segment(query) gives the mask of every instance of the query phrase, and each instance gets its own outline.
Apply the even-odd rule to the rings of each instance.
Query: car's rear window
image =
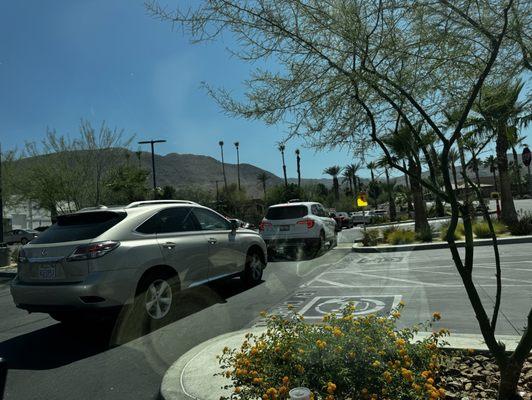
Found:
[[[43,232],[36,238],[32,240],[32,244],[56,243],[91,239],[100,235],[112,227],[125,218],[126,212],[119,212],[99,211],[97,212],[86,212],[59,216],[57,222],[49,228]]]
[[[308,213],[307,207],[299,205],[297,206],[290,206],[272,207],[268,209],[266,216],[267,219],[272,220],[293,219],[305,217]]]

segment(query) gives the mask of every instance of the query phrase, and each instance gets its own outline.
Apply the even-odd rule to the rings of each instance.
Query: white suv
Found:
[[[337,234],[336,223],[334,219],[329,217],[324,208],[320,203],[310,202],[291,202],[287,203],[270,206],[259,227],[259,233],[266,243],[270,252],[275,252],[276,249],[292,246],[304,246],[308,249],[320,250],[328,242],[333,248],[337,242]]]

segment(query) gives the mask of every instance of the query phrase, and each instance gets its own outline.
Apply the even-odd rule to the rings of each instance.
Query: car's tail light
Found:
[[[103,242],[98,242],[79,246],[75,249],[71,255],[67,257],[67,261],[73,261],[91,259],[97,258],[102,256],[108,253],[116,248],[121,244],[117,241],[105,241]]]
[[[268,226],[269,228],[273,225],[269,222],[263,221],[259,224],[259,232],[264,231]]]
[[[17,259],[18,263],[24,263],[28,262],[28,259],[22,246],[21,248],[20,246]]]
[[[306,220],[301,220],[296,223],[299,224],[306,224],[306,225],[308,229],[312,229],[314,227],[315,223],[315,221],[311,219],[304,219]]]

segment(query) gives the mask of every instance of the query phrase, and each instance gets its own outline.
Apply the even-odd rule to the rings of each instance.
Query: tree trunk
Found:
[[[385,174],[386,178],[388,195],[389,209],[389,216],[391,221],[395,221],[397,217],[396,214],[396,207],[392,189],[390,182],[388,170],[389,169],[385,168]]]
[[[501,201],[501,219],[505,224],[510,225],[518,221],[511,189],[511,182],[509,178],[508,169],[507,150],[508,152],[508,140],[506,132],[506,125],[498,126],[496,145],[497,161],[499,172],[500,195]]]
[[[334,192],[335,200],[339,200],[339,187],[338,180],[336,176],[333,176],[333,188]]]
[[[423,192],[421,184],[415,179],[411,179],[410,182],[411,189],[414,206],[414,213],[415,231],[420,232],[430,228],[427,217],[424,199],[423,198]],[[421,168],[415,164],[413,160],[409,160],[409,170],[410,174],[415,176],[421,179]]]
[[[297,169],[298,183],[298,187],[302,186],[301,185],[301,180],[300,163],[300,157],[301,156],[297,155]]]
[[[502,365],[499,365],[500,375],[500,379],[498,391],[498,400],[515,400],[520,398],[517,394],[517,388],[523,365],[523,362],[519,363],[512,356],[508,361]]]
[[[516,147],[512,145],[512,150],[514,162],[514,166],[517,180],[517,187],[519,195],[522,196],[523,194],[521,176],[520,169],[520,165],[519,165],[517,152],[515,148]]]

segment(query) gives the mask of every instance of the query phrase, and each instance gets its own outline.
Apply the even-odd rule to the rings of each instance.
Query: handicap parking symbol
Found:
[[[300,314],[306,319],[321,319],[327,314],[334,314],[338,316],[342,316],[342,311],[350,302],[355,306],[354,317],[372,314],[376,314],[382,316],[388,316],[394,308],[397,307],[402,297],[401,295],[349,295],[347,296],[321,296],[315,297],[300,310]]]

